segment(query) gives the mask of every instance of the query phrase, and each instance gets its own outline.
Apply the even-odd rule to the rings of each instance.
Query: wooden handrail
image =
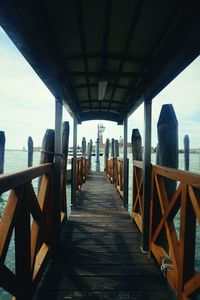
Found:
[[[0,223],[0,285],[6,290],[14,296],[14,299],[31,299],[39,281],[49,256],[52,250],[52,246],[54,242],[54,223],[53,198],[54,194],[53,177],[53,164],[45,164],[37,167],[29,168],[23,171],[17,173],[0,176],[1,192],[10,191],[6,206],[3,213]],[[13,232],[15,235],[15,263],[16,267],[15,274],[5,266],[5,260]],[[40,176],[42,177],[38,194],[35,193],[31,180]]]
[[[149,251],[153,254],[175,292],[178,299],[192,299],[189,297],[200,289],[200,272],[196,272],[195,265],[196,233],[196,227],[200,222],[200,175],[180,170],[155,165],[157,166],[152,166],[152,192],[149,198],[151,202],[150,222],[149,226],[150,230],[150,240]],[[142,225],[142,195],[143,173],[142,164],[135,161],[133,166],[134,174],[133,182],[134,184],[133,191],[133,218],[141,231]],[[176,189],[173,194],[169,194],[168,189],[169,179],[176,182]],[[176,215],[179,215],[178,220],[180,224],[177,229],[175,221]]]
[[[123,173],[124,163],[124,159],[119,157],[115,158],[111,157],[110,159],[106,159],[105,164],[105,171],[107,176],[111,182],[112,183],[116,186],[116,188],[122,199],[123,197]]]
[[[0,194],[1,194],[7,191],[16,187],[32,180],[44,174],[48,174],[52,167],[52,164],[48,163],[35,167],[31,167],[27,169],[20,171],[16,173],[6,174],[0,175]]]

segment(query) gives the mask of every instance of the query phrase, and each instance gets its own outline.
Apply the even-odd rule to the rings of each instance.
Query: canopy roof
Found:
[[[67,0],[52,1],[48,0],[7,0],[1,1],[0,18],[0,24],[4,29],[55,97],[62,97],[69,110],[77,115],[79,121],[94,119],[105,119],[115,121],[119,123],[128,115],[137,108],[142,101],[153,97],[161,90],[195,58],[200,54],[200,1],[196,0],[181,1],[173,0]],[[103,100],[98,100],[98,83],[103,80],[108,82]]]

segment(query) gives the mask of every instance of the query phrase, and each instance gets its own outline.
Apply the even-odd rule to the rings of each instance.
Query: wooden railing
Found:
[[[107,175],[111,182],[112,183],[114,183],[114,176],[115,176],[114,172],[114,168],[115,158],[111,157],[113,158],[107,159],[106,166],[106,170],[105,170]]]
[[[77,174],[77,192],[79,196],[81,188],[81,187],[84,182],[85,182],[88,172],[88,159],[82,157],[78,157],[80,158],[77,158],[76,170]]]
[[[200,271],[195,264],[195,252],[199,251],[200,245],[195,243],[199,242],[200,232],[200,175],[194,174],[179,170],[158,166],[152,166],[152,192],[150,196],[151,205],[150,220],[150,240],[149,251],[153,254],[161,268],[161,269],[175,291],[178,299],[191,299],[200,289]],[[134,161],[133,217],[141,231],[142,213],[142,185],[143,179],[142,164]],[[176,188],[174,192],[168,190],[169,180],[176,183]]]
[[[142,231],[142,208],[143,202],[142,198],[143,192],[143,162],[139,161],[134,161],[133,172],[133,181],[132,185],[133,189],[132,206],[132,217],[133,219],[136,223],[141,233]]]
[[[117,160],[117,178],[116,187],[121,197],[123,198],[123,167],[124,163],[123,159],[119,158]]]
[[[105,170],[106,174],[111,182],[112,183],[116,185],[117,190],[122,198],[123,198],[123,174],[124,162],[123,158],[119,158],[111,158],[106,160],[105,165]],[[128,170],[127,171],[128,173]]]
[[[10,293],[16,299],[31,299],[39,281],[51,251],[54,240],[54,205],[53,164],[44,164],[34,168],[29,168],[24,171],[9,175],[4,175],[0,176],[0,194],[9,191],[9,196],[0,223],[0,286]],[[10,270],[5,264],[6,256],[9,250],[9,244],[14,233],[15,273]],[[31,181],[37,177],[41,177],[40,185],[38,193],[35,192]],[[61,213],[61,219],[63,219],[64,210]],[[63,209],[61,204],[61,211]]]

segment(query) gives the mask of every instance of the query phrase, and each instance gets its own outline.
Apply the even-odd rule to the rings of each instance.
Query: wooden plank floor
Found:
[[[128,213],[122,209],[122,201],[113,187],[103,173],[94,172],[88,176],[87,182],[82,186],[82,190],[78,206],[73,212],[63,229],[61,236],[61,245],[59,255],[50,262],[44,275],[34,299],[89,299],[93,300],[97,299],[102,300],[110,299],[123,300],[127,299],[142,300],[171,300],[175,298],[166,281],[158,268],[155,264],[153,259],[142,253],[140,249],[140,236],[136,228],[132,222]]]

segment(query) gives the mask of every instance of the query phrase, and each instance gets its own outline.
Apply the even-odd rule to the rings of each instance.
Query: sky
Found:
[[[0,27],[0,103],[1,107],[0,126],[0,130],[5,131],[6,137],[6,149],[22,149],[23,146],[27,147],[27,140],[30,135],[33,139],[34,145],[37,146],[41,145],[42,139],[47,128],[54,128],[54,98],[47,88],[29,65],[15,46]],[[190,144],[191,148],[200,148],[200,140],[198,135],[200,131],[200,59],[199,57],[186,69],[157,96],[153,99],[152,114],[152,146],[156,147],[157,141],[157,123],[162,105],[169,103],[173,105],[178,120],[179,128],[179,148],[183,148],[183,138],[187,133],[190,138]],[[128,141],[131,141],[131,133],[133,128],[138,128],[143,140],[144,122],[144,110],[142,104],[137,111],[130,116],[128,120]],[[99,121],[87,121],[78,126],[78,144],[81,145],[82,136],[85,136],[87,141],[91,138],[96,142],[97,128]],[[113,138],[117,139],[123,135],[123,127],[113,122],[105,121],[101,121],[105,127],[104,138]],[[63,116],[63,120],[70,122],[70,145],[72,145],[73,122],[71,117],[64,108]]]

